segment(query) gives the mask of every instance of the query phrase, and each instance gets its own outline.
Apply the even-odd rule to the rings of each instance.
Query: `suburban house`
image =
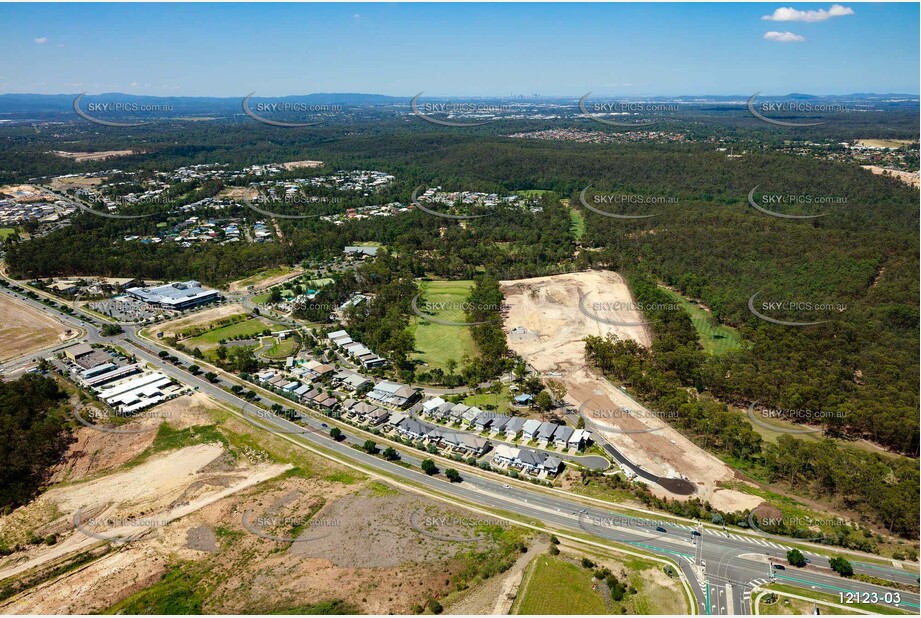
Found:
[[[559,458],[547,454],[533,449],[513,447],[499,444],[496,448],[493,458],[494,463],[518,469],[530,474],[537,474],[544,472],[555,475],[559,473],[562,468],[562,463]]]
[[[541,422],[533,419],[531,419],[526,421],[522,427],[522,434],[523,438],[527,441],[534,439],[541,426]]]
[[[422,411],[425,415],[430,416],[434,416],[435,412],[439,409],[439,407],[447,402],[440,397],[436,397],[427,401],[422,404]]]
[[[590,433],[582,429],[576,429],[568,441],[569,446],[578,450],[584,448],[591,438]]]
[[[508,438],[513,439],[521,432],[523,427],[527,420],[519,417],[511,417],[505,425],[504,430],[505,433]]]
[[[445,430],[436,428],[430,433],[430,438],[438,440],[443,445],[469,454],[478,456],[483,454],[488,450],[491,445],[489,441],[481,437],[466,432]]]
[[[567,426],[558,426],[553,436],[553,441],[554,445],[564,448],[568,446],[569,438],[574,434],[574,429]]]
[[[559,426],[553,423],[546,422],[542,422],[537,432],[537,440],[549,442],[551,438]]]
[[[405,408],[419,397],[419,393],[410,387],[385,380],[376,384],[368,394],[368,398],[385,405],[389,405],[399,408]]]
[[[412,417],[406,417],[397,424],[395,428],[401,435],[417,440],[427,439],[432,428]]]
[[[490,430],[496,434],[502,433],[507,424],[511,419],[511,417],[501,414],[497,414],[492,417],[492,422],[490,426],[489,425]]]
[[[372,384],[372,382],[360,374],[346,370],[341,370],[334,375],[333,383],[346,390],[352,392],[356,392],[367,386]]]

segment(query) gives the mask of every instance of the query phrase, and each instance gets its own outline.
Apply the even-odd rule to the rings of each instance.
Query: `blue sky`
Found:
[[[323,92],[358,92],[410,96],[424,90],[428,95],[486,96],[536,93],[542,95],[641,95],[786,93],[919,92],[919,5],[915,3],[859,4],[841,2],[836,17],[807,11],[829,11],[834,3],[720,4],[250,4],[0,4],[0,93],[126,92],[136,94],[202,96],[242,96],[254,90],[261,96]],[[763,20],[785,6],[804,12],[785,20]]]

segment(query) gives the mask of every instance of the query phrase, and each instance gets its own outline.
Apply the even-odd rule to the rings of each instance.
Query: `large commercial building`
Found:
[[[146,303],[167,309],[180,310],[216,301],[221,297],[217,291],[203,288],[199,282],[191,280],[189,281],[166,284],[154,287],[137,287],[129,288],[125,291],[131,296]]]

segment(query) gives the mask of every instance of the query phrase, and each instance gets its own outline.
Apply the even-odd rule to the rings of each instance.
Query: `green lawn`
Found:
[[[546,615],[550,614],[563,615],[583,614],[588,615],[598,615],[607,613],[604,601],[599,592],[593,590],[590,571],[560,559],[547,556],[538,556],[528,569],[515,613],[520,614]]]
[[[4,239],[12,235],[16,232],[15,228],[0,228],[0,240]]]
[[[671,296],[690,314],[691,320],[696,329],[705,352],[717,356],[724,354],[730,351],[744,348],[742,340],[737,330],[731,327],[723,325],[718,325],[709,313],[677,292],[661,287],[662,290]]]
[[[463,355],[475,356],[476,350],[469,327],[438,324],[413,315],[410,326],[414,335],[416,352],[410,357],[427,363],[429,367],[420,370],[439,368],[447,371],[446,362],[452,358],[460,366]],[[432,315],[438,319],[451,322],[463,322],[468,321],[462,308],[474,283],[473,281],[426,281],[421,283],[422,296],[418,302],[420,311]],[[426,302],[432,304],[434,311],[426,311]]]
[[[292,337],[275,342],[270,348],[265,351],[264,355],[266,358],[283,359],[293,355],[297,348],[297,341]]]
[[[502,384],[499,394],[489,393],[474,394],[465,398],[463,402],[465,405],[478,407],[482,409],[493,409],[486,406],[495,406],[495,411],[502,413],[508,413],[511,409],[511,396],[508,385]]]
[[[584,215],[578,210],[574,208],[569,208],[570,216],[572,223],[572,230],[577,241],[583,237],[586,229]]]
[[[201,335],[183,341],[183,344],[190,349],[198,347],[203,352],[209,349],[216,348],[220,340],[242,335],[247,336],[256,335],[261,333],[267,328],[271,328],[271,324],[267,321],[261,318],[254,318],[240,322],[223,327],[211,330]]]

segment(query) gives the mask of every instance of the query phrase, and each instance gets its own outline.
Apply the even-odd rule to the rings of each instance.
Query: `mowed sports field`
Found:
[[[0,362],[21,356],[65,340],[66,327],[44,313],[2,293],[0,297]]]
[[[475,356],[476,349],[469,327],[440,324],[413,315],[411,326],[415,339],[415,353],[410,356],[427,364],[426,370],[439,368],[447,372],[447,361],[453,359],[460,366],[464,355]],[[422,294],[418,302],[420,311],[437,319],[452,322],[466,322],[467,318],[463,310],[473,284],[469,279],[462,281],[423,281],[420,286]]]

